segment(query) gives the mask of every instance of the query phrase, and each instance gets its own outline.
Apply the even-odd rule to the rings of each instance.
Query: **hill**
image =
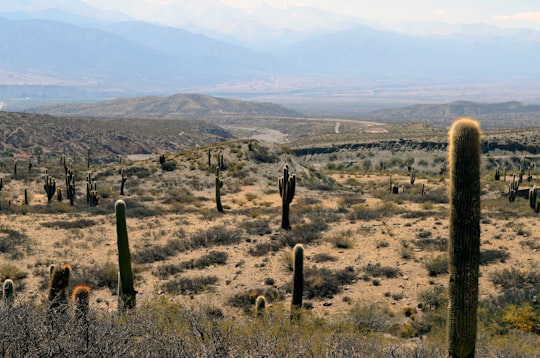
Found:
[[[299,113],[276,104],[245,101],[221,98],[196,94],[177,94],[169,97],[150,97],[122,98],[95,103],[75,104],[64,104],[39,107],[28,110],[32,112],[53,114],[51,115],[70,116],[106,117],[111,118],[144,117],[213,117],[264,115],[279,117],[285,117],[302,116]]]
[[[89,149],[95,162],[108,162],[118,160],[119,156],[123,157],[139,154],[153,154],[178,151],[232,139],[233,135],[222,128],[204,121],[155,119],[151,121],[136,118],[130,119],[63,118],[46,115],[27,113],[5,112],[0,111],[0,157],[24,157],[41,155],[46,157],[64,154],[80,160],[85,157]]]
[[[444,104],[422,104],[399,108],[376,111],[371,113],[364,117],[367,120],[377,121],[391,123],[418,122],[425,122],[438,125],[448,125],[454,120],[459,117],[472,117],[480,121],[483,127],[528,127],[540,125],[540,105],[525,104],[520,102],[515,101],[496,103],[482,103],[467,101],[455,101]]]

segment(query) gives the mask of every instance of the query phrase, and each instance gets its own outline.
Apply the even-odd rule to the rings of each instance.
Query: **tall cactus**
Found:
[[[66,289],[69,284],[69,280],[71,268],[67,263],[62,266],[56,266],[52,265],[50,266],[49,275],[48,298],[49,302],[49,309],[56,312],[58,311],[62,312],[65,311],[68,302],[67,300]]]
[[[278,182],[280,195],[282,199],[282,213],[281,228],[288,230],[291,229],[289,218],[289,206],[293,199],[294,198],[296,182],[296,175],[289,176],[289,170],[288,165],[285,165],[283,169],[283,176],[279,178]]]
[[[125,183],[127,179],[127,176],[125,171],[123,167],[121,170],[121,180],[120,195],[124,196],[124,191]]]
[[[3,284],[3,298],[4,302],[7,307],[11,307],[13,306],[15,293],[14,286],[14,282],[10,279],[6,279]]]
[[[119,264],[118,287],[118,306],[120,310],[124,310],[134,308],[136,304],[136,292],[134,288],[134,284],[128,238],[126,220],[126,203],[122,200],[118,200],[115,204],[116,217],[117,237],[118,254]]]
[[[449,136],[450,189],[449,200],[450,209],[449,272],[450,276],[449,289],[448,344],[450,357],[474,357],[477,329],[478,286],[480,251],[480,139],[481,133],[478,123],[472,119],[464,118],[458,120],[452,125]]]
[[[266,299],[264,295],[260,295],[256,298],[255,305],[255,311],[258,316],[262,316],[265,312],[266,306]]]
[[[217,209],[218,212],[222,213],[224,212],[221,201],[221,195],[220,190],[223,186],[223,182],[220,178],[220,171],[219,167],[217,168],[216,169],[215,188],[216,203]]]
[[[53,197],[56,192],[56,180],[48,175],[46,175],[45,180],[44,188],[46,192],[47,196],[47,203],[50,204]]]
[[[299,318],[300,314],[300,310],[302,306],[302,300],[304,285],[303,260],[304,262],[304,247],[300,244],[296,244],[293,250],[293,263],[294,267],[293,272],[293,286],[292,290],[293,296],[292,295],[291,314],[291,319],[295,318]]]

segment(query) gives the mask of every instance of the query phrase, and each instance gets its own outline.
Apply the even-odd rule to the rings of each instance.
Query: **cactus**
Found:
[[[25,188],[24,191],[24,202],[27,207],[29,205],[29,201],[27,188]]]
[[[163,154],[159,156],[159,162],[160,166],[163,166],[164,162],[165,164],[166,159],[164,154]]]
[[[62,266],[57,266],[51,265],[49,272],[49,284],[48,291],[49,309],[56,312],[60,311],[61,312],[65,311],[68,302],[66,294],[66,289],[69,283],[69,279],[71,268],[67,263]]]
[[[87,154],[87,169],[91,168],[90,167],[91,159],[90,153],[90,149],[88,149]]]
[[[75,191],[75,178],[74,173],[72,169],[67,169],[66,172],[66,189],[67,197],[70,201],[70,205],[72,206],[74,205]]]
[[[13,306],[15,293],[14,286],[14,282],[10,279],[6,279],[3,284],[3,299],[5,303],[8,307],[12,307]]]
[[[495,175],[494,177],[495,181],[499,181],[500,179],[500,170],[498,166],[495,170]]]
[[[416,177],[416,172],[414,168],[413,167],[411,173],[410,177],[410,181],[411,185],[415,185],[414,184]]]
[[[449,203],[450,207],[449,262],[449,273],[450,277],[449,286],[448,334],[449,357],[474,357],[477,327],[478,286],[480,251],[480,130],[478,123],[471,119],[466,118],[456,121],[451,127],[449,139],[450,186]]]
[[[121,182],[120,195],[124,196],[124,189],[125,183],[127,179],[127,176],[123,167],[121,170]]]
[[[291,229],[289,218],[289,206],[293,199],[294,198],[296,182],[296,175],[289,176],[289,170],[288,165],[285,165],[283,169],[283,176],[279,178],[278,182],[279,190],[280,195],[282,199],[282,213],[281,228],[288,230]]]
[[[207,155],[208,159],[208,167],[211,168],[211,150],[209,147]]]
[[[257,297],[255,303],[255,311],[258,316],[260,316],[264,314],[266,307],[266,300],[264,295],[261,295]]]
[[[16,177],[17,173],[17,159],[15,159],[14,162],[14,174]]]
[[[61,188],[57,188],[56,195],[57,193],[57,199],[60,203],[63,199],[62,194],[62,192]]]
[[[75,318],[79,319],[83,319],[87,316],[89,308],[89,298],[91,290],[88,286],[84,284],[80,284],[74,288],[71,299],[74,305],[74,314]]]
[[[134,308],[136,304],[136,292],[134,288],[133,275],[131,266],[131,262],[128,238],[126,220],[126,203],[122,200],[118,200],[115,204],[116,217],[117,237],[118,254],[119,264],[118,287],[118,304],[119,310],[124,311],[124,310]]]
[[[303,263],[304,255],[304,247],[300,244],[296,244],[293,250],[293,286],[292,290],[293,296],[292,295],[291,314],[291,318],[299,318],[300,314],[300,310],[302,306],[302,300],[304,285]]]
[[[52,199],[52,198],[56,192],[56,180],[48,175],[46,175],[45,180],[44,188],[46,192],[47,196],[47,203],[50,204]]]
[[[220,172],[219,166],[218,168],[216,168],[215,188],[216,202],[217,210],[218,212],[223,213],[224,212],[221,201],[220,189],[223,187],[223,181],[222,181],[219,176]]]

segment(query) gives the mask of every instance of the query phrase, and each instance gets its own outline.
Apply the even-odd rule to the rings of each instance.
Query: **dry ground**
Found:
[[[225,183],[222,199],[226,214],[215,213],[213,173],[206,165],[206,148],[167,156],[177,164],[177,169],[169,172],[160,169],[154,158],[92,168],[102,199],[96,208],[89,207],[84,200],[82,179],[78,180],[78,195],[75,207],[55,201],[48,207],[43,184],[44,168],[35,167],[32,175],[15,177],[5,168],[1,176],[6,178],[1,194],[0,238],[13,243],[13,249],[0,252],[0,266],[15,265],[25,277],[15,280],[19,298],[45,300],[48,265],[66,262],[73,266],[72,282],[81,280],[89,269],[117,263],[114,201],[123,198],[128,204],[128,231],[132,255],[153,247],[165,246],[170,240],[186,238],[214,227],[224,230],[240,229],[242,237],[239,243],[190,249],[150,263],[134,263],[139,301],[152,300],[161,295],[190,304],[214,304],[229,314],[238,314],[242,311],[226,303],[234,295],[254,289],[274,287],[285,294],[284,303],[291,301],[288,292],[292,277],[289,267],[291,247],[286,246],[255,257],[249,251],[259,244],[274,242],[284,235],[280,227],[280,199],[277,190],[277,178],[284,163],[289,163],[300,180],[291,209],[292,229],[324,220],[328,226],[319,228],[320,238],[305,244],[306,268],[352,269],[357,278],[332,297],[308,299],[317,315],[330,315],[345,311],[357,302],[385,302],[397,312],[418,305],[417,293],[437,285],[447,286],[448,274],[429,275],[425,263],[444,256],[444,249],[434,248],[448,236],[447,203],[419,200],[422,183],[432,192],[441,191],[444,198],[447,184],[440,176],[420,176],[412,187],[406,172],[396,169],[392,180],[407,188],[405,194],[387,195],[388,175],[374,171],[352,170],[327,177],[301,161],[265,143],[256,144],[268,147],[273,163],[257,161],[243,141],[211,148],[213,157],[219,152],[225,153],[228,168],[221,173]],[[509,256],[481,266],[480,295],[484,297],[497,294],[498,290],[489,279],[491,273],[505,269],[538,270],[540,263],[540,229],[526,199],[520,198],[510,205],[504,194],[505,183],[493,181],[489,173],[483,179],[482,251],[492,250]],[[214,250],[227,253],[226,264],[197,269],[189,269],[162,279],[155,275],[160,266],[198,258]],[[182,277],[198,277],[216,275],[217,283],[196,294],[170,294],[164,287],[165,282]],[[91,306],[116,310],[116,297],[112,289],[94,287]],[[398,270],[395,278],[369,276],[366,266],[377,265]],[[268,230],[249,235],[242,223],[267,220]],[[126,196],[119,196],[119,170],[122,166],[133,171],[126,184]],[[25,186],[30,192],[30,205],[22,205]],[[375,219],[364,219],[362,212],[381,212]],[[322,253],[331,256],[335,261],[320,262]],[[61,170],[57,170],[58,182],[62,183]],[[332,190],[320,189],[323,184],[331,186]],[[130,206],[138,209],[130,214]],[[356,219],[351,213],[359,213]]]

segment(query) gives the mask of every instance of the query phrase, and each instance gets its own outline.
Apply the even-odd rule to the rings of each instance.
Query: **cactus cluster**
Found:
[[[294,197],[296,184],[296,174],[289,176],[289,170],[288,165],[285,165],[283,169],[283,176],[279,178],[278,182],[279,190],[280,195],[282,199],[282,213],[281,228],[287,230],[291,229],[289,218],[289,206],[292,201]]]
[[[86,180],[86,193],[87,203],[92,206],[97,206],[100,198],[97,191],[97,184],[96,182],[92,180],[91,172],[88,172]]]
[[[450,208],[449,241],[449,277],[448,344],[450,357],[474,357],[477,327],[478,286],[480,254],[480,129],[476,121],[465,118],[457,121],[452,125],[449,136],[449,159],[450,173],[449,204]]]
[[[46,175],[45,180],[44,188],[46,192],[47,196],[47,203],[50,204],[52,199],[56,192],[56,180],[48,175]]]
[[[89,303],[91,288],[84,284],[80,284],[74,288],[72,294],[71,299],[73,303],[74,307],[74,313],[75,317],[79,320],[86,318],[89,310]]]
[[[68,287],[71,269],[71,268],[67,263],[62,266],[51,265],[49,271],[49,283],[48,290],[49,310],[56,312],[60,311],[61,312],[65,311],[68,301],[67,302],[66,288]]]

